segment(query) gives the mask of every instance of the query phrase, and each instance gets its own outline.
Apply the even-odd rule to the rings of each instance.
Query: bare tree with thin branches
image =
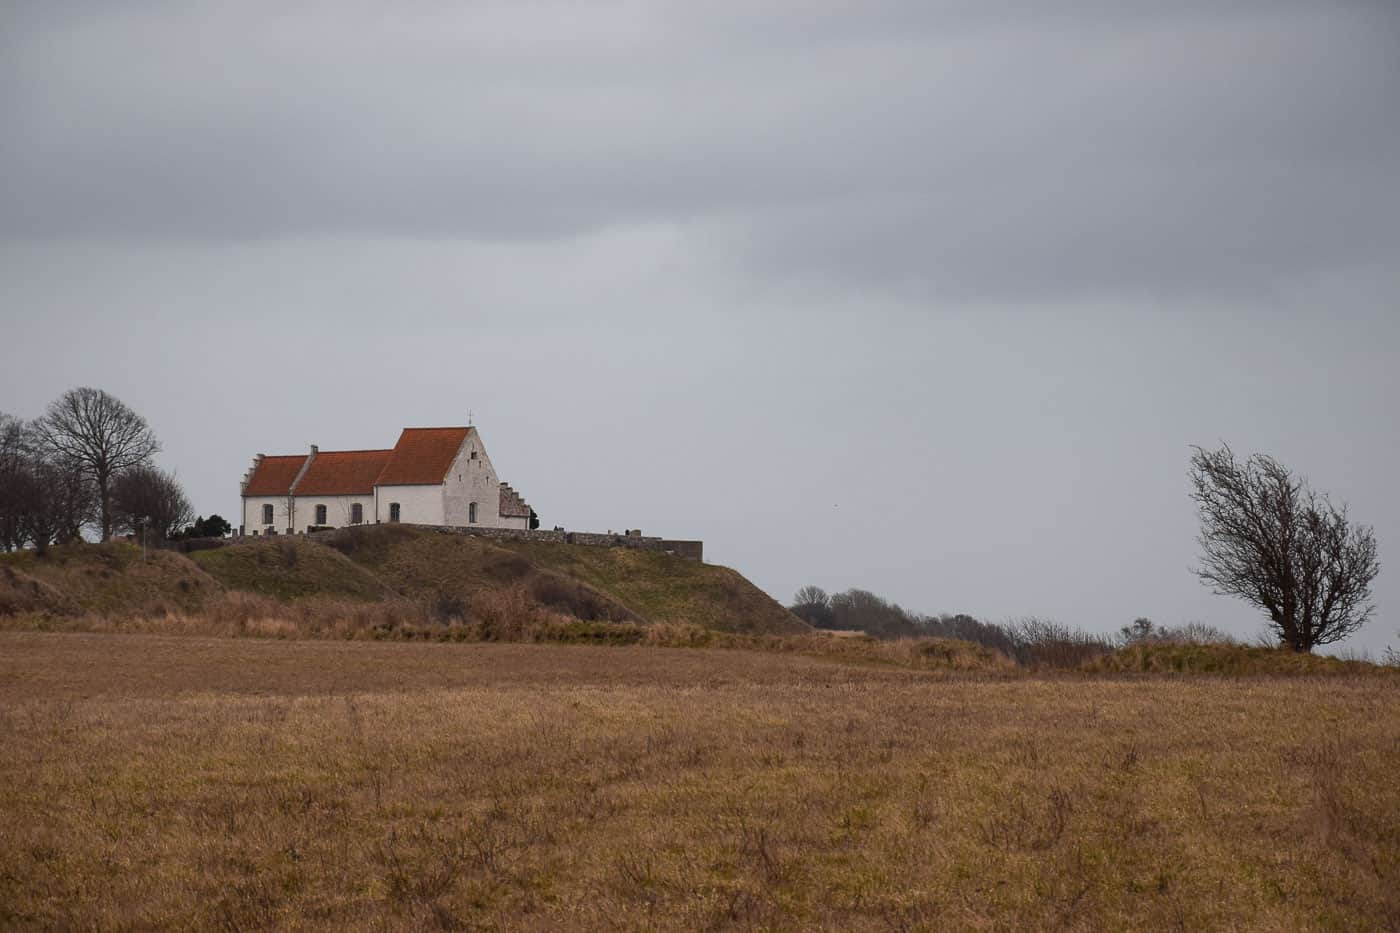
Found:
[[[79,537],[82,526],[90,522],[94,511],[94,499],[92,481],[72,464],[46,456],[35,424],[0,413],[0,549],[13,550],[29,545],[42,555],[50,544],[62,543]]]
[[[1379,571],[1377,546],[1372,528],[1350,523],[1345,506],[1338,508],[1273,458],[1257,454],[1241,464],[1227,445],[1216,451],[1196,448],[1191,467],[1192,497],[1200,510],[1202,559],[1196,574],[1219,594],[1238,596],[1265,611],[1280,642],[1301,653],[1346,638],[1367,622],[1375,609],[1370,601],[1370,585]]]
[[[800,618],[817,628],[831,628],[832,614],[829,595],[822,588],[809,584],[799,589],[789,610]]]
[[[122,472],[146,463],[161,447],[144,418],[119,400],[104,391],[87,387],[71,389],[50,405],[45,415],[38,423],[38,431],[47,453],[56,460],[72,465],[90,477],[95,484],[99,507],[99,521],[102,541],[110,540],[112,532],[111,489],[113,479]]]
[[[20,418],[0,412],[0,550],[10,551],[22,547],[27,539],[25,528],[29,460],[28,456],[26,423]]]
[[[190,503],[178,481],[174,476],[150,465],[141,465],[125,471],[115,479],[112,489],[112,515],[114,527],[122,531],[137,532],[149,532],[160,539],[169,540],[191,523],[194,516]]]
[[[61,544],[79,538],[82,527],[90,522],[94,511],[95,497],[92,480],[70,464],[36,457],[30,463],[25,479],[26,506],[23,518],[26,537],[38,554],[45,554],[50,544]]]

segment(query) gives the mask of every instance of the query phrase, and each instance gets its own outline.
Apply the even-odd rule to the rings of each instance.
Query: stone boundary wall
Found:
[[[611,534],[473,526],[430,526],[405,523],[406,527],[429,528],[440,534],[452,534],[500,540],[504,539],[534,541],[595,547],[622,547],[666,553],[703,563],[703,542],[696,540],[681,540],[642,536],[635,534]],[[235,533],[232,537],[224,539],[203,539],[199,541],[175,542],[176,549],[186,551],[217,547],[243,539],[246,537]],[[379,523],[306,532],[294,532],[291,536],[307,535],[313,537],[342,534],[357,528],[377,527]],[[268,536],[273,539],[284,536]]]
[[[492,539],[507,539],[569,544],[597,547],[623,547],[668,553],[690,560],[703,561],[703,541],[665,539],[657,537],[648,537],[632,534],[606,534],[579,532],[493,528],[470,526],[431,526],[440,534],[455,534]]]

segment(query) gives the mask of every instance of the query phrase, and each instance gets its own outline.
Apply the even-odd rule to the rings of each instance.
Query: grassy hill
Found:
[[[807,632],[810,628],[734,570],[655,552],[623,548],[604,548],[519,540],[489,540],[406,526],[377,525],[342,530],[329,537],[329,545],[378,575],[404,596],[433,596],[447,600],[468,598],[473,591],[506,587],[522,588],[540,605],[586,620],[690,623],[733,633],[782,634]]]
[[[171,552],[152,550],[145,561],[140,548],[120,541],[103,544],[76,544],[53,548],[43,558],[30,551],[0,554],[0,616],[24,612],[40,612],[64,615],[80,613],[117,614],[197,611],[224,589],[220,583],[185,557]]]
[[[540,607],[587,621],[649,621],[609,594],[567,574],[555,572],[484,539],[434,533],[430,529],[383,525],[342,530],[327,537],[327,549],[381,580],[399,596],[426,602],[440,617],[466,617],[491,594],[510,593]]]
[[[505,541],[500,544],[535,564],[580,580],[616,598],[650,621],[688,622],[727,632],[798,633],[808,631],[809,627],[731,568],[680,559],[662,553],[622,548],[575,547],[570,545],[525,541]]]
[[[315,596],[332,596],[369,601],[378,600],[394,594],[392,588],[372,573],[335,550],[313,541],[291,537],[265,539],[192,553],[189,559],[227,589],[262,594],[285,602]]]
[[[67,545],[40,557],[30,552],[0,555],[0,616],[17,614],[139,616],[210,611],[234,594],[250,594],[270,604],[304,607],[319,601],[343,606],[412,605],[436,620],[469,620],[492,607],[536,608],[586,621],[686,623],[737,634],[780,634],[806,632],[807,626],[733,570],[652,552],[525,542],[498,542],[401,525],[347,529],[315,539],[285,537],[252,539],[187,556],[155,550],[143,561],[139,547],[124,543]]]

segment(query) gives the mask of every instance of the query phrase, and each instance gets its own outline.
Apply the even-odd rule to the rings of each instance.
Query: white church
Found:
[[[241,482],[241,534],[266,535],[370,523],[396,523],[529,529],[531,510],[526,501],[507,484],[500,483],[475,426],[457,427],[405,428],[392,449],[340,451],[321,451],[313,444],[306,455],[257,456]]]

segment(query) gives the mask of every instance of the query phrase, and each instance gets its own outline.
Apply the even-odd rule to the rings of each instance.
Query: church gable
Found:
[[[450,467],[444,483],[444,512],[443,523],[449,525],[485,525],[493,527],[497,525],[498,480],[478,433],[473,428],[465,438]]]

